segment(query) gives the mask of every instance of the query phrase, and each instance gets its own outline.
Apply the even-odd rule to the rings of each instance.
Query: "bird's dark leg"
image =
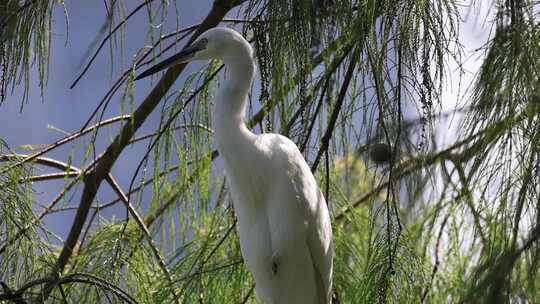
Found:
[[[279,266],[279,258],[277,254],[273,254],[272,258],[271,259],[271,267],[272,275],[275,276],[277,275]]]
[[[337,291],[338,290],[334,290],[332,294],[331,303],[334,304],[338,304],[342,303],[340,301],[339,295]]]

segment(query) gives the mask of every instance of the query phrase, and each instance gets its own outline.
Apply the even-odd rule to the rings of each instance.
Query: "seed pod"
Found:
[[[382,164],[390,162],[392,159],[392,150],[389,145],[381,143],[378,143],[370,145],[368,153],[371,160],[377,164]]]

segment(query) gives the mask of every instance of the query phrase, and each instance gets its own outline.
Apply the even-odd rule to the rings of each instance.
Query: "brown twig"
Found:
[[[241,302],[240,304],[246,304],[249,299],[252,295],[254,291],[255,285],[256,284],[252,284],[250,289],[247,294]]]
[[[80,169],[57,160],[45,157],[34,157],[33,159],[34,163],[53,168],[66,171],[67,172],[80,172]],[[27,159],[31,157],[23,154],[6,154],[4,155],[0,155],[0,161],[15,161],[19,159]]]
[[[43,149],[37,152],[32,154],[25,157],[21,160],[3,169],[0,174],[4,173],[16,167],[31,161],[58,147],[82,136],[100,127],[120,121],[130,119],[131,115],[122,115],[120,116],[114,117],[100,122],[92,126],[78,132],[69,135],[49,145]],[[0,156],[0,161],[2,160]]]
[[[318,101],[313,117],[310,124],[308,128],[307,134],[304,141],[300,146],[300,150],[303,154],[311,136],[312,131],[316,122],[316,117],[322,107],[323,102],[329,83],[331,75],[332,75],[345,59],[348,55],[352,48],[352,44],[348,44],[343,50],[343,54],[340,58],[335,58],[326,70],[325,74],[323,88]]]
[[[84,124],[83,123],[82,129],[86,128],[86,127],[94,118],[102,107],[103,107],[102,113],[104,113],[110,101],[114,95],[121,86],[128,78],[128,77],[133,71],[132,67],[123,73],[106,93],[97,105]],[[201,25],[199,24],[183,28],[178,30],[170,33],[163,36],[150,47],[148,51],[144,54],[135,62],[134,67],[135,70],[153,61],[153,59],[143,62],[162,41],[169,38],[181,33],[188,32],[179,38],[179,40],[182,40],[190,34],[196,28]],[[156,56],[159,56],[166,51],[176,45],[176,42],[166,47],[159,52]]]
[[[124,26],[125,23],[136,13],[144,7],[155,0],[147,0],[138,6],[128,15],[120,22],[116,26],[112,31],[110,31],[100,44],[89,61],[83,69],[83,70],[71,85],[69,89],[73,89],[79,81],[86,73],[99,53],[106,43],[112,36],[117,30]]]
[[[350,83],[352,79],[353,73],[356,67],[357,59],[355,54],[353,54],[349,66],[347,70],[341,87],[339,93],[334,109],[332,113],[329,121],[328,126],[323,136],[321,141],[321,145],[316,157],[311,167],[311,171],[314,172],[316,171],[320,159],[325,152],[328,148],[330,140],[334,131],[336,122],[339,115]]]
[[[142,218],[128,200],[128,198],[121,188],[110,173],[109,173],[106,179],[108,183],[115,192],[121,199],[124,203],[129,212],[134,219],[146,238],[149,245],[154,255],[157,260],[159,265],[172,287],[173,280],[169,271],[166,266],[164,261],[154,241],[153,240],[149,230]],[[171,292],[173,295],[175,303],[178,303],[178,297],[173,288],[171,288]]]
[[[439,267],[440,263],[439,253],[439,249],[444,229],[448,220],[450,216],[449,214],[446,215],[441,225],[438,235],[435,247],[435,262],[432,271],[431,275],[430,282],[426,287],[422,294],[421,303],[426,303],[427,296],[433,284],[434,279]]]
[[[49,180],[62,179],[68,177],[75,177],[79,176],[80,172],[60,172],[56,173],[50,173],[32,176],[20,179],[19,182],[23,183],[30,182],[46,181]]]
[[[90,274],[84,273],[74,273],[61,278],[50,276],[39,278],[26,283],[17,290],[8,294],[0,294],[0,300],[8,300],[15,301],[20,298],[22,302],[22,296],[27,290],[37,286],[50,283],[54,283],[58,285],[72,283],[84,283],[98,286],[113,293],[115,295],[127,303],[137,303],[137,301],[126,292],[120,288],[100,278]],[[38,296],[38,300],[44,300],[39,294]],[[24,300],[22,303],[26,303]]]

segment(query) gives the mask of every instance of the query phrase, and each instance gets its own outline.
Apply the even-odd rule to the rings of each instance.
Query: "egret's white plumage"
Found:
[[[326,304],[330,302],[332,279],[332,232],[327,205],[313,175],[296,145],[289,139],[278,134],[255,135],[245,126],[244,117],[248,92],[254,77],[255,69],[252,47],[240,34],[228,28],[215,28],[204,33],[188,48],[139,76],[141,78],[172,64],[195,59],[219,59],[226,65],[226,78],[218,93],[213,116],[213,123],[217,148],[224,161],[225,171],[238,221],[241,250],[247,267],[253,275],[257,294],[264,303],[283,304]]]

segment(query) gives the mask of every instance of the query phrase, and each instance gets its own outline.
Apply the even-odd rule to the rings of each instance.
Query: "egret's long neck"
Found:
[[[224,82],[218,93],[216,100],[213,118],[213,125],[215,132],[215,137],[218,150],[221,154],[234,153],[241,147],[237,146],[245,143],[248,138],[253,135],[247,128],[244,120],[248,94],[254,75],[255,69],[249,45],[240,48],[233,53],[227,55],[222,58],[226,70]]]

